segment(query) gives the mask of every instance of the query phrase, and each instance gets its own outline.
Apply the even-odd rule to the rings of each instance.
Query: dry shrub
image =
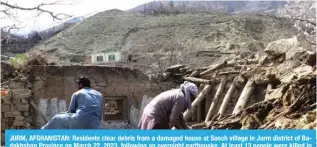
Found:
[[[48,65],[48,63],[46,59],[42,56],[41,55],[40,53],[36,52],[30,52],[32,53],[28,53],[27,56],[26,66],[35,66],[33,65],[37,66],[44,65]]]

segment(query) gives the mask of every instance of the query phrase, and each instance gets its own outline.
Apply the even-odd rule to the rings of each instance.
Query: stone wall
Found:
[[[32,128],[32,126],[33,120],[31,116],[32,112],[29,103],[30,98],[31,99],[32,95],[31,90],[28,88],[31,88],[31,84],[28,82],[26,77],[20,77],[22,78],[17,78],[13,80],[7,81],[3,81],[2,88],[10,89],[9,94],[6,96],[2,96],[1,99],[1,127],[2,139],[2,143],[3,145],[4,137],[4,130],[7,129],[15,129],[28,128]]]

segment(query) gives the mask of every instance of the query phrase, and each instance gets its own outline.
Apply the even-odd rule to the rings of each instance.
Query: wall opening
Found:
[[[111,120],[112,121],[124,121],[128,120],[128,108],[127,99],[126,97],[122,97],[112,96],[111,97],[107,96],[104,99],[104,113],[103,111],[104,116],[104,120],[107,121]]]
[[[115,60],[115,55],[109,55],[108,58],[109,61],[115,61],[116,59]]]
[[[97,62],[103,62],[104,61],[103,56],[97,56]]]

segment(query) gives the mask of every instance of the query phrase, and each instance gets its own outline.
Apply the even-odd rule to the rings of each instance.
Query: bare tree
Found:
[[[294,27],[297,28],[304,37],[306,41],[313,45],[316,45],[316,39],[315,41],[316,35],[316,1],[315,1],[295,0],[297,1],[290,1],[280,12],[282,16],[286,16],[294,21]]]
[[[35,18],[36,18],[43,14],[47,14],[51,16],[55,22],[64,20],[71,17],[72,16],[67,14],[61,13],[59,13],[51,11],[47,8],[48,6],[65,5],[70,5],[75,4],[75,0],[71,0],[71,3],[68,3],[68,4],[64,1],[57,1],[49,3],[42,3],[38,4],[35,6],[31,7],[27,7],[21,6],[15,3],[10,2],[8,1],[0,0],[0,20],[3,21],[7,20],[11,20],[15,23],[13,25],[9,24],[5,26],[2,26],[1,30],[7,32],[9,35],[11,30],[17,30],[23,27],[18,25],[20,22],[18,12],[26,11],[31,12],[37,12],[34,14],[36,14]],[[1,40],[8,37],[6,36],[2,36]]]
[[[38,12],[37,16],[41,15],[43,13],[47,13],[51,15],[54,20],[60,20],[65,19],[65,15],[66,17],[70,17],[69,15],[61,13],[55,13],[51,11],[45,9],[42,7],[48,6],[57,5],[61,3],[58,1],[50,3],[42,3],[36,6],[27,8],[27,7],[18,6],[17,4],[11,4],[7,2],[0,1],[0,5],[2,10],[0,12],[4,14],[5,15],[1,17],[4,18],[6,16],[10,18],[14,18],[16,17],[12,11],[16,10],[31,11],[36,11]]]

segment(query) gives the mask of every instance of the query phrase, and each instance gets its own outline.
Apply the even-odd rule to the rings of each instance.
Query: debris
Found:
[[[210,98],[211,103],[205,106],[206,112],[198,110],[193,115],[188,109],[184,114],[184,118],[187,122],[191,116],[195,115],[197,124],[192,125],[192,129],[284,129],[293,128],[297,129],[312,128],[316,127],[316,97],[315,93],[316,89],[316,57],[315,52],[310,51],[302,46],[296,38],[278,40],[268,45],[265,50],[266,55],[258,55],[255,59],[224,61],[218,64],[202,67],[191,68],[178,65],[178,70],[174,70],[170,75],[174,79],[189,81],[193,82],[199,85],[205,84],[199,95],[192,101],[192,107],[200,109],[202,106],[201,102],[205,99]],[[213,97],[208,96],[213,86],[219,88],[213,92]],[[231,83],[225,87],[224,83]],[[201,119],[205,121],[200,122]]]

